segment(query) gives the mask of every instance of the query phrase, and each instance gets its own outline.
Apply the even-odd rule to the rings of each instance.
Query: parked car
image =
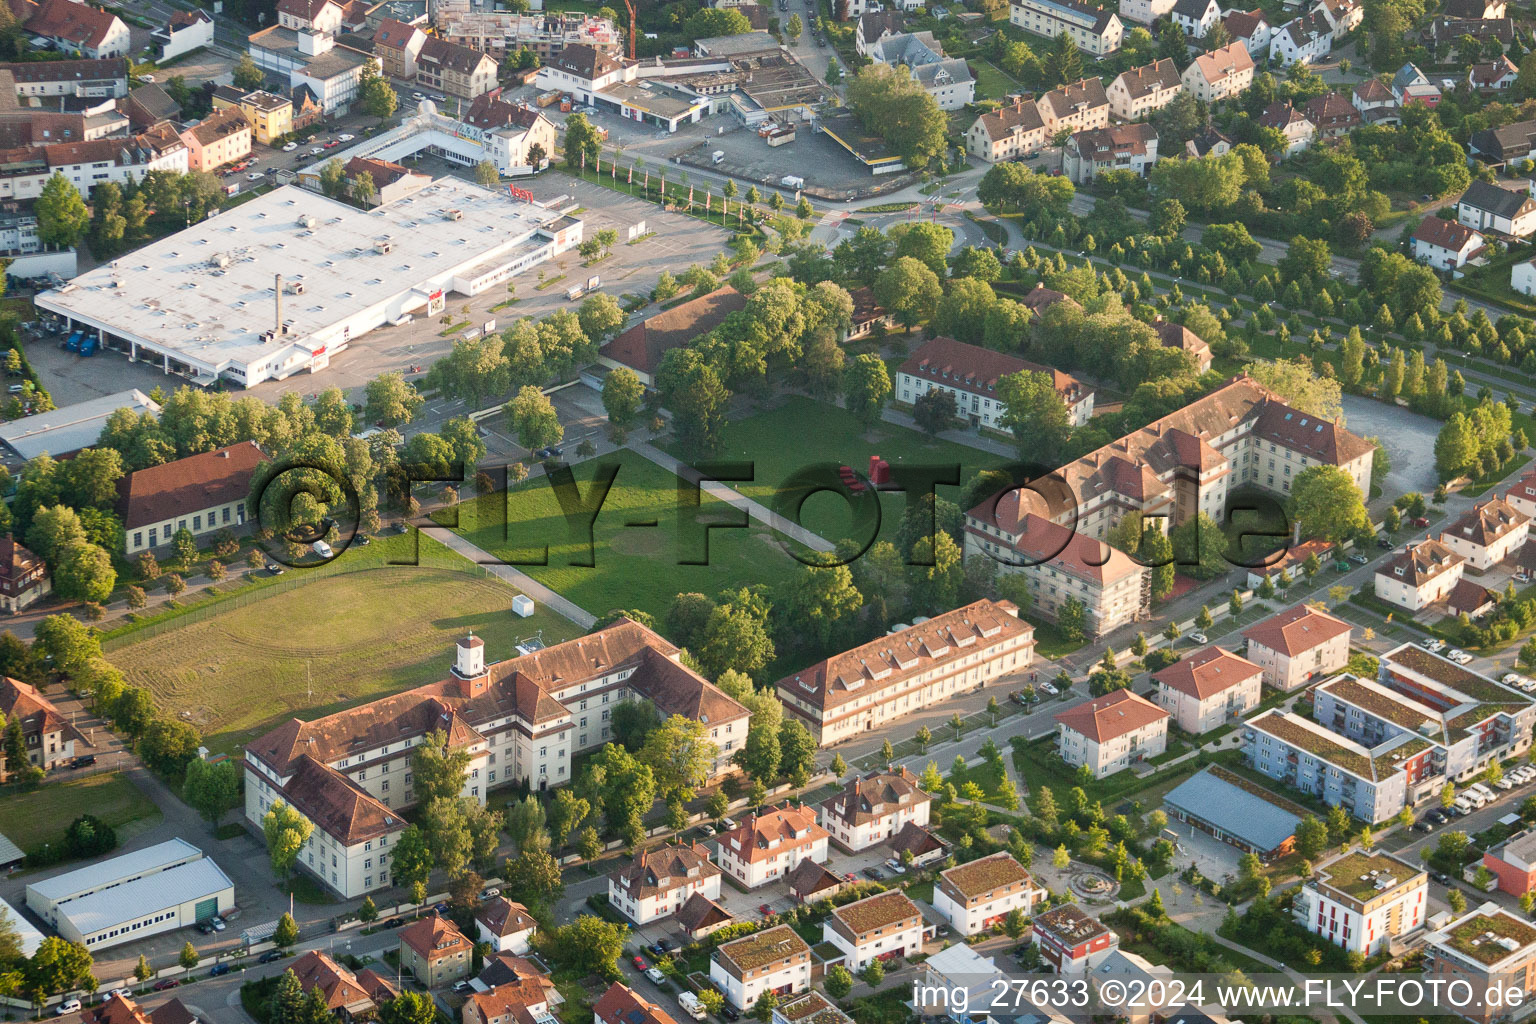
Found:
[[[198,932],[205,935],[209,935],[213,933],[214,929],[211,923],[207,921],[197,922],[195,927]]]
[[[91,766],[97,763],[97,755],[84,755],[74,758],[71,762],[71,766],[78,769]]]
[[[1054,696],[1058,695],[1060,691],[1051,683],[1046,682],[1039,685],[1039,689],[1049,695]]]
[[[163,991],[173,989],[179,986],[180,982],[175,979],[164,979],[153,986],[154,991]]]
[[[227,963],[217,963],[210,968],[209,973],[209,977],[214,977],[221,976],[230,972],[231,966]]]
[[[283,566],[275,562],[269,562],[266,566],[266,570],[273,575],[282,575],[285,570]]]
[[[906,869],[898,860],[891,858],[884,861],[884,866],[899,875],[905,874]]]
[[[1195,632],[1188,635],[1188,639],[1192,642],[1198,644],[1204,644],[1208,643],[1208,639],[1205,633],[1199,632]]]
[[[111,990],[103,1000],[116,996],[124,998],[132,998],[133,994],[130,988],[117,988]]]
[[[290,152],[298,148],[299,143],[291,141],[282,146],[282,150],[285,152]]]
[[[77,998],[71,998],[60,1003],[58,1007],[58,1015],[61,1016],[74,1012],[79,1012],[82,1006],[81,1001]]]
[[[216,932],[221,932],[225,930],[227,926],[220,916],[215,916],[208,921]]]
[[[1350,561],[1362,565],[1367,564],[1369,560],[1367,556],[1361,553],[1356,552],[1348,556]]]
[[[648,964],[642,956],[637,955],[632,958],[633,963],[637,970],[643,971],[647,970],[649,966]]]
[[[348,142],[352,141],[357,137],[353,134],[342,134],[337,137],[340,142]]]
[[[1425,517],[1419,516],[1421,517],[1416,517],[1411,520],[1412,525],[1416,527],[1427,527],[1430,525],[1429,520]]]
[[[861,873],[867,878],[871,880],[878,881],[884,877],[882,872],[877,868],[872,866],[864,868]]]
[[[727,1021],[733,1022],[738,1021],[741,1014],[728,1003],[722,1007],[721,1014]]]
[[[323,154],[323,147],[316,146],[309,149],[309,156],[317,156]]]
[[[283,958],[283,951],[276,949],[265,952],[259,959],[259,963],[264,964],[274,962]]]
[[[487,887],[480,892],[479,899],[482,902],[498,897],[501,893],[500,889],[496,887]]]
[[[1384,550],[1389,550],[1394,547],[1394,543],[1391,539],[1384,537],[1378,537],[1376,541],[1377,547]]]
[[[1473,656],[1466,652],[1462,651],[1453,651],[1448,657],[1452,660],[1461,665],[1469,664],[1473,660]]]
[[[765,917],[769,916],[773,913],[769,903],[763,903],[758,906],[758,911],[761,916]]]
[[[440,916],[446,916],[449,912],[451,908],[449,904],[445,902],[440,902],[434,906],[435,912]]]
[[[473,986],[467,979],[459,981],[452,986],[452,991],[459,994],[463,994],[471,991]]]
[[[404,923],[402,918],[398,917],[393,917],[383,922],[382,927],[388,929],[398,928]]]
[[[645,971],[646,976],[653,984],[660,985],[665,982],[665,976],[659,968],[653,967]]]

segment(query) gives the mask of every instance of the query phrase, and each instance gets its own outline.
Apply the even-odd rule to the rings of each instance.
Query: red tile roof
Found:
[[[599,349],[601,355],[646,374],[654,374],[666,352],[687,345],[695,339],[713,330],[731,313],[745,309],[747,298],[728,285],[655,315],[625,330]]]
[[[64,41],[80,47],[93,48],[102,46],[115,24],[121,24],[115,15],[98,8],[71,0],[43,0],[36,13],[27,20],[25,27],[28,32],[51,39]]]
[[[1478,237],[1478,232],[1471,228],[1456,222],[1445,220],[1435,216],[1426,216],[1413,233],[1412,238],[1417,241],[1453,252],[1461,252],[1464,247]]]
[[[130,530],[188,516],[194,513],[247,498],[253,473],[265,455],[254,442],[246,441],[238,444],[136,471],[120,480],[118,509],[125,528]]]
[[[1261,667],[1237,655],[1215,646],[1208,646],[1153,674],[1152,680],[1202,701],[1262,674]]]
[[[719,834],[718,843],[721,857],[729,856],[747,863],[752,863],[780,855],[792,849],[809,846],[830,836],[816,821],[816,810],[807,806],[785,806],[761,815],[748,815],[735,830]]]
[[[940,336],[925,342],[900,367],[898,371],[922,379],[980,393],[994,392],[996,383],[1002,377],[1025,371],[1048,374],[1051,378],[1053,386],[1069,407],[1082,400],[1089,390],[1084,384],[1070,375],[1046,366],[983,347],[960,342],[952,338]]]
[[[1054,718],[1061,725],[1100,743],[1125,735],[1171,717],[1168,712],[1142,697],[1127,690],[1119,690],[1112,694],[1097,698],[1056,714]]]
[[[455,953],[469,953],[473,945],[450,920],[435,915],[421,918],[399,931],[398,937],[401,942],[429,961],[437,960]]]
[[[1268,649],[1290,656],[1309,651],[1351,631],[1351,626],[1326,612],[1304,604],[1298,604],[1292,608],[1277,614],[1243,631],[1244,638]]]
[[[594,1018],[601,1024],[678,1024],[662,1007],[648,1001],[627,986],[619,982],[613,982],[593,1007]]]

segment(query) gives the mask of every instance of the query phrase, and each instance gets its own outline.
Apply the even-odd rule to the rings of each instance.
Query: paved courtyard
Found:
[[[1434,456],[1434,443],[1440,427],[1439,422],[1404,408],[1393,408],[1375,400],[1346,394],[1342,401],[1344,417],[1349,430],[1361,436],[1379,438],[1386,446],[1393,466],[1383,484],[1383,496],[1388,500],[1408,491],[1417,491],[1429,495],[1438,484]]]

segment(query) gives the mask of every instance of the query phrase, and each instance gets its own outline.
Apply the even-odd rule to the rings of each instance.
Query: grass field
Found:
[[[902,467],[955,467],[962,485],[982,469],[1004,465],[1005,458],[981,450],[928,437],[916,431],[883,422],[867,428],[845,409],[797,396],[778,408],[728,424],[723,432],[719,461],[752,461],[755,480],[731,485],[747,496],[788,515],[790,510],[777,507],[793,493],[787,484],[796,473],[822,466],[821,478],[835,484],[837,466],[848,465],[861,474],[867,472],[870,455],[885,457],[895,471]],[[844,537],[867,539],[868,534],[856,528],[848,503],[836,494],[816,494],[809,498],[800,511],[800,523],[832,543]],[[882,493],[880,539],[894,540],[906,504],[905,492]],[[961,486],[938,486],[938,495],[958,502]]]
[[[24,850],[32,850],[47,842],[59,842],[70,823],[82,814],[93,814],[112,828],[119,829],[132,822],[158,820],[160,813],[151,801],[121,775],[105,773],[70,782],[50,782],[29,792],[8,792],[0,801],[0,831]]]
[[[388,565],[327,576],[274,597],[243,604],[115,648],[108,656],[132,682],[149,688],[162,711],[187,717],[203,732],[209,749],[229,753],[289,716],[315,717],[447,676],[455,640],[471,630],[484,637],[493,661],[513,655],[513,642],[541,631],[547,644],[569,638],[581,632],[572,622],[540,608],[531,618],[514,617],[509,608],[518,591],[503,582],[484,578],[437,543],[422,539],[422,565]],[[387,550],[404,557],[410,538],[396,536],[341,556],[385,560]]]
[[[680,591],[714,595],[728,587],[759,583],[778,584],[801,566],[780,547],[777,533],[750,520],[747,528],[709,530],[707,565],[680,564],[684,558],[704,560],[704,521],[738,521],[744,516],[707,497],[698,515],[680,516],[678,478],[631,451],[623,450],[572,468],[582,498],[591,498],[590,486],[600,471],[618,470],[592,526],[591,566],[572,564],[589,560],[584,518],[573,532],[547,477],[536,478],[502,493],[477,498],[460,506],[458,531],[485,550],[516,564],[547,559],[544,565],[518,564],[518,568],[598,616],[618,608],[636,608],[661,617]]]

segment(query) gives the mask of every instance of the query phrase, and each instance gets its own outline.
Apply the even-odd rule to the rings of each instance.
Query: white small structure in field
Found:
[[[524,618],[529,617],[534,613],[535,608],[535,604],[528,596],[519,594],[512,599],[512,611],[517,615]]]

